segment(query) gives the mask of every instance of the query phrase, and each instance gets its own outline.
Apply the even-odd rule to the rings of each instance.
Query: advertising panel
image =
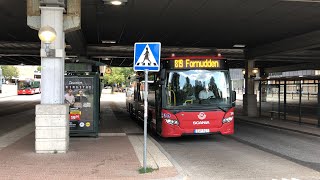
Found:
[[[65,103],[69,104],[70,110],[70,123],[69,121],[70,129],[70,134],[74,131],[94,131],[94,118],[94,107],[95,103],[94,99],[95,95],[94,86],[94,77],[77,77],[71,76],[73,77],[65,77]]]

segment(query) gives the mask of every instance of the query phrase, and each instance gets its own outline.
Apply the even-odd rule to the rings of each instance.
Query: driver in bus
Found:
[[[199,97],[200,100],[205,100],[211,98],[215,98],[215,97],[214,93],[210,90],[209,91],[209,87],[207,84],[205,87],[205,90],[204,88],[201,92],[200,90]]]

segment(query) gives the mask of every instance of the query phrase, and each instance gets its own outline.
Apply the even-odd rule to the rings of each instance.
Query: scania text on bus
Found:
[[[155,132],[162,137],[178,137],[183,135],[206,134],[218,133],[225,134],[234,134],[234,110],[235,92],[231,90],[231,86],[229,72],[227,65],[226,60],[220,57],[178,57],[163,59],[161,62],[161,68],[160,72],[154,73],[150,72],[148,77],[149,81],[148,102],[149,102],[148,111],[148,125],[151,131]],[[140,72],[129,79],[130,88],[126,92],[127,99],[126,103],[127,109],[131,116],[139,120],[143,120],[144,110],[144,73]]]

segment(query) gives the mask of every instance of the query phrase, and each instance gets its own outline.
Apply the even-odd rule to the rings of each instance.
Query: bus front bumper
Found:
[[[221,127],[217,128],[209,128],[201,131],[197,131],[199,130],[195,128],[181,128],[180,126],[176,125],[170,125],[164,122],[163,123],[161,135],[163,137],[179,137],[185,135],[203,135],[216,133],[220,133],[223,135],[229,135],[234,134],[234,121],[231,121],[231,122],[223,124]]]

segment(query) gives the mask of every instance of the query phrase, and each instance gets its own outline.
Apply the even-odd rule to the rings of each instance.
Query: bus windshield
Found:
[[[166,104],[165,102],[167,108],[193,108],[206,109],[216,107],[222,108],[231,106],[230,94],[229,77],[228,71],[224,70],[182,70],[180,71],[172,71],[168,72],[167,76],[166,89]]]
[[[33,85],[32,81],[19,81],[18,84],[18,89],[22,90],[26,89],[30,89],[34,87],[31,85]]]

